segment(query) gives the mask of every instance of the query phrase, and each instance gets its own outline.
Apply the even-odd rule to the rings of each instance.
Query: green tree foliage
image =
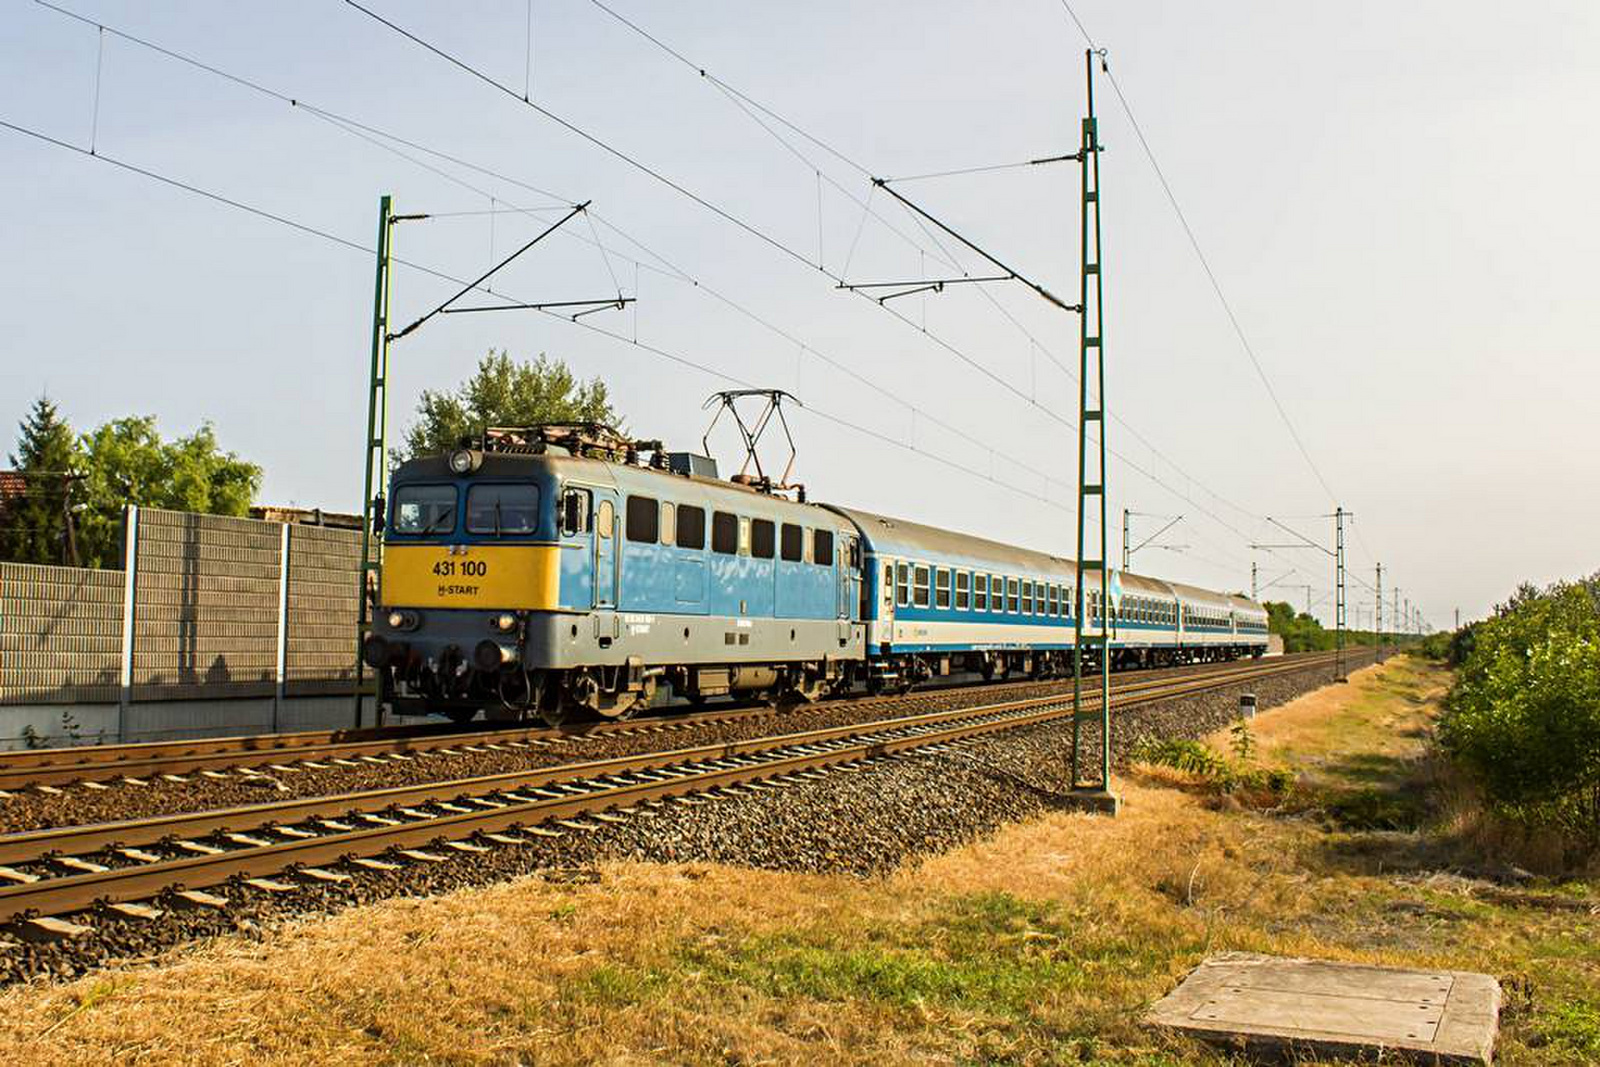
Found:
[[[77,451],[72,432],[49,397],[39,396],[20,428],[17,451],[9,457],[10,465],[25,475],[25,495],[9,504],[0,520],[0,558],[18,562],[48,564],[67,563],[66,519],[70,486],[66,475],[78,468]]]
[[[527,426],[550,423],[597,422],[620,427],[620,419],[610,403],[607,387],[598,377],[585,382],[576,378],[564,361],[541,355],[533,362],[513,360],[507,353],[492,351],[481,360],[475,373],[455,391],[424,391],[418,404],[417,419],[407,430],[402,458],[442,453],[458,447],[463,438],[477,434],[486,426]]]
[[[122,557],[122,517],[124,504],[244,517],[261,481],[261,468],[219,448],[213,429],[207,423],[188,436],[164,442],[151,415],[116,419],[83,436],[80,443],[84,478],[77,495],[87,506],[80,517],[80,552],[85,566],[120,566]]]
[[[1558,583],[1543,591],[1526,584],[1489,619],[1476,623],[1459,649],[1464,658],[1439,728],[1442,745],[1481,786],[1489,802],[1503,813],[1528,823],[1557,826],[1591,849],[1600,846],[1600,573],[1578,582]]]
[[[1334,650],[1337,642],[1336,632],[1325,628],[1312,616],[1303,612],[1297,614],[1291,605],[1285,602],[1268,601],[1263,604],[1269,615],[1269,632],[1283,638],[1285,653]],[[1369,631],[1346,630],[1346,647],[1376,644],[1376,635]]]

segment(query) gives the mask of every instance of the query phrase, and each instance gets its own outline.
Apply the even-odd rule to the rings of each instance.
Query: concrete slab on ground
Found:
[[[1203,1039],[1260,1052],[1394,1058],[1399,1054],[1432,1064],[1489,1064],[1498,1030],[1501,990],[1493,976],[1468,972],[1399,969],[1325,961],[1229,953],[1208,958],[1148,1013],[1146,1021]]]

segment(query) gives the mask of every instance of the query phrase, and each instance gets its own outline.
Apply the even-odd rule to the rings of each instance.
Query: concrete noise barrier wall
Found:
[[[126,570],[98,570],[0,563],[0,704],[67,704],[136,702],[348,695],[353,691],[358,610],[360,531],[141,508],[128,508]]]

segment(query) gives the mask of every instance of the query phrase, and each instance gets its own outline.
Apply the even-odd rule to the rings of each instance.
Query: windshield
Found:
[[[397,488],[394,493],[393,532],[400,534],[444,534],[454,531],[456,516],[457,490],[453,485],[410,485]]]
[[[536,486],[529,484],[499,484],[487,483],[474,485],[469,489],[467,499],[467,530],[472,533],[502,535],[527,535],[535,532],[538,520],[539,491]]]

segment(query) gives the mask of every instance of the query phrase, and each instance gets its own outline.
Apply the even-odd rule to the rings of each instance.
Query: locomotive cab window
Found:
[[[536,531],[538,520],[539,490],[532,484],[507,484],[479,483],[471,486],[467,495],[467,529],[469,533],[501,535],[529,535]]]
[[[660,508],[656,499],[639,496],[630,496],[626,503],[626,538],[632,542],[652,544],[658,542],[660,523]]]
[[[712,530],[712,548],[714,552],[730,555],[737,554],[739,545],[739,520],[732,514],[718,511],[713,513]]]
[[[450,533],[454,531],[456,518],[457,491],[454,485],[410,485],[397,488],[394,493],[392,528],[395,533],[417,535]]]
[[[752,556],[756,558],[767,559],[773,558],[775,551],[776,529],[773,521],[754,518],[751,522],[750,547]]]
[[[834,562],[835,542],[833,531],[818,529],[813,532],[813,561],[817,564],[823,566],[832,566]]]
[[[793,562],[801,562],[803,557],[803,530],[799,525],[784,523],[781,527],[781,538],[780,553],[783,560]]]
[[[701,550],[705,545],[705,512],[703,508],[690,505],[681,505],[677,508],[676,525],[676,543],[679,548]]]

